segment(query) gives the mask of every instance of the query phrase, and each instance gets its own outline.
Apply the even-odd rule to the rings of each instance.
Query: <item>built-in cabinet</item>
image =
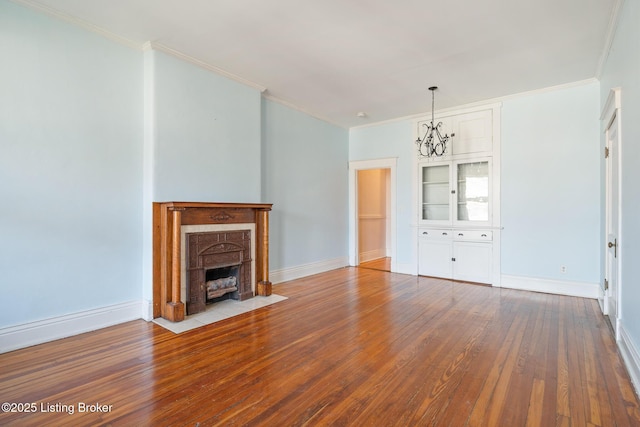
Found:
[[[450,158],[454,156],[469,155],[493,155],[494,142],[493,119],[494,113],[499,114],[499,110],[492,109],[486,109],[437,117],[434,124],[441,123],[440,133],[449,135],[451,139],[449,147],[442,158]],[[431,118],[422,120],[418,120],[416,127],[417,132],[416,136],[422,137],[431,121]]]
[[[494,161],[499,153],[499,106],[493,106],[486,109],[467,111],[438,118],[435,123],[442,122],[441,131],[451,136],[445,155],[440,157],[420,158],[416,155],[418,182],[418,274],[464,281],[494,284],[499,276],[499,246],[493,238],[499,237],[499,173],[494,167]],[[430,119],[416,121],[416,135],[423,136],[426,123],[430,123]]]
[[[475,230],[459,228],[443,228],[435,229],[422,227],[419,238],[419,275],[448,278],[456,280],[484,283],[492,283],[492,264],[493,246],[491,230]]]
[[[425,225],[440,223],[458,223],[471,222],[477,225],[480,224],[489,225],[491,217],[491,200],[490,196],[492,175],[490,158],[476,158],[476,159],[426,164],[420,164],[421,188],[420,200],[421,210],[421,222]]]

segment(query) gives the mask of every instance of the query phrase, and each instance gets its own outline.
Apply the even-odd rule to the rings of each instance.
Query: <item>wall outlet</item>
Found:
[[[560,267],[560,272],[564,274],[565,272],[566,274],[567,268],[567,267],[563,265],[561,266]]]

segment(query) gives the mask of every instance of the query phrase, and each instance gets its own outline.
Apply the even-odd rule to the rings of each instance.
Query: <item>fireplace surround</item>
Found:
[[[209,232],[226,234],[234,233],[235,237],[230,235],[232,241],[238,234],[253,230],[253,248],[246,254],[240,255],[246,267],[243,271],[246,276],[249,267],[247,262],[251,259],[250,287],[246,286],[238,295],[238,299],[246,299],[255,295],[266,296],[271,295],[272,286],[269,280],[268,253],[269,233],[268,216],[273,204],[218,203],[196,202],[153,202],[153,315],[175,322],[183,321],[186,313],[185,276],[185,236],[192,233]],[[231,257],[239,255],[232,249],[238,242],[230,242],[229,251]],[[227,244],[222,242],[223,246],[211,246],[213,253]]]
[[[252,285],[253,269],[253,261],[252,228],[246,229],[233,229],[226,230],[215,227],[212,231],[184,232],[182,241],[185,242],[182,251],[184,255],[182,266],[184,283],[187,315],[191,315],[204,311],[207,304],[224,296],[229,296],[233,299],[241,301],[254,297],[254,289]]]

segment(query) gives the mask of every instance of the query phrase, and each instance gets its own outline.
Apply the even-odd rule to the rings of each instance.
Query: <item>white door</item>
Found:
[[[491,243],[462,242],[454,242],[453,259],[453,278],[457,280],[489,284],[491,283],[491,264],[492,256],[491,251],[492,247]]]
[[[606,253],[605,259],[606,273],[606,278],[608,285],[608,290],[605,290],[605,301],[607,313],[616,335],[616,340],[618,337],[617,319],[619,318],[618,306],[619,302],[619,283],[618,279],[619,271],[619,250],[620,246],[618,230],[619,230],[619,149],[618,118],[614,117],[606,131],[606,146],[608,150],[608,155],[606,161]]]
[[[492,110],[485,110],[476,112],[458,115],[454,116],[453,120],[454,138],[451,145],[453,154],[488,153],[492,152]]]
[[[441,230],[425,230],[419,240],[419,250],[418,275],[445,278],[452,278],[452,243],[449,236],[443,238],[442,234],[447,233],[451,233]]]

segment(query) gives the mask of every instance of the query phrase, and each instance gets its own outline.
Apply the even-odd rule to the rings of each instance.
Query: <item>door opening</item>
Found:
[[[358,267],[362,262],[380,260],[385,264],[382,268],[388,271],[396,271],[396,250],[396,158],[355,161],[349,162],[349,265]],[[369,185],[359,189],[359,181],[363,181]],[[378,194],[375,197],[367,194],[374,191]],[[371,182],[379,183],[372,186]],[[374,233],[372,229],[379,230]],[[371,205],[376,206],[375,210]]]
[[[357,170],[358,251],[358,263],[360,267],[387,271],[391,269],[390,229],[389,222],[390,208],[389,204],[390,180],[390,168],[382,169]]]

